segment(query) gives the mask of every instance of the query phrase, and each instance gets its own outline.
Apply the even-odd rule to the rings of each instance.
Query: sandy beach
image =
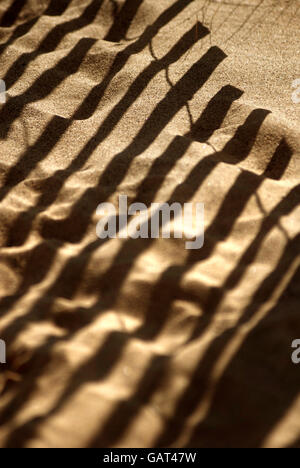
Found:
[[[300,447],[300,353],[295,340],[300,340],[300,27],[300,0],[0,0],[0,10],[0,221],[0,338],[6,346],[6,363],[0,364],[0,447],[71,447],[197,447]],[[118,216],[115,235],[99,238],[100,205],[111,203],[119,215],[119,196],[127,197],[128,206],[142,203],[147,209],[154,204],[204,204],[204,245],[188,250],[184,236],[122,236]]]

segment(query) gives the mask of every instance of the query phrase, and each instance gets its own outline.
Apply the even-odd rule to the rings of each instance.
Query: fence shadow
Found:
[[[155,447],[171,447],[183,433],[187,434],[186,447],[241,446],[259,446],[285,413],[297,395],[300,376],[282,359],[290,349],[288,338],[298,331],[299,323],[295,319],[299,295],[300,268],[295,266],[300,238],[298,234],[292,239],[286,239],[286,246],[275,267],[260,284],[236,324],[211,341],[206,352],[197,363],[187,386],[180,394],[173,413],[154,442]],[[75,369],[62,392],[49,410],[12,430],[5,443],[6,447],[21,447],[38,433],[43,423],[61,411],[69,400],[87,383],[104,381],[120,361],[124,350],[133,338],[145,343],[156,340],[170,317],[171,305],[177,298],[191,301],[205,312],[195,323],[185,346],[201,338],[211,325],[222,302],[244,277],[271,231],[299,205],[300,185],[294,187],[264,217],[256,235],[220,286],[209,288],[207,296],[184,292],[180,286],[183,278],[192,269],[213,256],[221,243],[229,239],[248,202],[267,179],[278,181],[284,176],[293,156],[293,150],[283,136],[261,175],[242,168],[230,187],[220,195],[221,205],[207,228],[205,245],[201,251],[190,251],[183,265],[173,264],[164,270],[152,288],[142,323],[134,332],[120,331],[109,332],[104,341],[88,360]],[[159,101],[154,103],[151,114],[124,150],[114,155],[96,183],[85,190],[72,206],[70,213],[60,221],[49,220],[42,223],[41,236],[44,240],[30,251],[21,283],[15,293],[0,300],[0,314],[8,314],[20,299],[47,277],[64,243],[78,244],[84,240],[97,205],[113,195],[126,176],[131,162],[147,150],[174,117],[202,88],[226,58],[226,54],[218,47],[212,45],[179,79]],[[116,305],[121,289],[137,261],[155,240],[129,239],[122,244],[106,271],[87,287],[87,293],[98,290],[96,302],[90,307],[77,309],[75,314],[60,313],[52,319],[65,333],[61,336],[48,336],[19,370],[27,378],[5,406],[0,416],[0,423],[4,424],[13,419],[32,398],[38,381],[51,361],[53,348],[60,343],[70,341],[79,330]],[[39,214],[54,204],[69,177],[84,166],[98,146],[106,140],[121,119],[141,95],[153,78],[183,57],[199,41],[210,33],[200,22],[182,36],[162,58],[155,60],[140,73],[124,95],[65,169],[57,171],[46,179],[35,204],[19,214],[10,227],[5,247],[24,246]],[[5,185],[0,189],[0,201],[4,200],[50,152],[75,120],[85,120],[93,115],[113,77],[123,69],[132,54],[137,54],[149,45],[158,32],[190,4],[191,0],[180,0],[172,4],[132,43],[119,53],[102,81],[91,90],[69,120],[54,116],[33,145],[21,155],[17,163],[7,172]],[[194,143],[208,143],[214,133],[221,128],[232,107],[243,96],[243,91],[226,83],[211,99],[186,134],[174,136],[167,147],[154,161],[137,188],[134,202],[151,204],[171,171]],[[222,150],[201,158],[171,193],[168,202],[188,202],[220,164],[238,166],[249,157],[270,111],[259,107],[251,111]],[[164,383],[172,360],[172,354],[166,353],[152,356],[129,399],[119,401],[90,438],[88,447],[106,447],[117,443]],[[81,283],[92,256],[105,241],[95,239],[82,248],[79,254],[68,259],[55,279],[24,315],[17,316],[0,333],[9,345],[15,342],[26,326],[51,318],[56,298],[73,299]],[[10,99],[0,113],[2,138],[6,137],[13,122],[18,119],[25,105],[48,96],[68,75],[77,72],[82,62],[95,42],[93,38],[83,38],[51,70],[47,70],[21,95]],[[54,50],[68,33],[76,31],[93,22],[103,4],[101,0],[90,2],[80,17],[60,24],[47,34],[35,51],[21,55],[7,73],[6,78],[10,86],[22,77],[24,70],[19,64],[25,60],[25,68],[40,54]],[[143,0],[126,0],[115,14],[105,40],[116,42],[127,39],[128,30],[143,4]],[[14,23],[25,4],[25,0],[15,0],[1,19],[8,26]],[[270,302],[276,290],[281,290],[274,306],[241,337],[240,330],[260,315],[261,308]],[[44,14],[53,16],[63,14],[71,1],[56,2],[52,0]],[[274,321],[283,321],[288,307],[292,316],[285,332],[275,337],[272,333]],[[35,19],[18,27],[4,46],[27,33],[35,23]],[[189,420],[208,400],[207,411],[201,413],[191,432]],[[224,355],[228,360],[214,381],[216,367]],[[266,352],[263,370],[260,364],[262,349]],[[238,344],[231,355],[228,351],[237,340]],[[109,292],[112,279],[114,283],[114,295]],[[32,274],[32,264],[38,266],[36,274]],[[79,217],[81,221],[74,230],[75,221]],[[266,387],[258,389],[260,381]]]

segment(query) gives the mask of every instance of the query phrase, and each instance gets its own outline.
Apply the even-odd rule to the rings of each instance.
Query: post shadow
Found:
[[[10,46],[19,38],[26,35],[34,26],[38,21],[40,17],[36,16],[15,27],[13,32],[9,39],[4,43],[0,45],[0,57],[6,49]],[[50,16],[56,16],[56,12],[57,13],[62,10],[62,6],[64,3],[66,9],[69,4],[71,0],[64,1],[59,3],[59,0],[51,0],[44,14]]]
[[[57,132],[57,128],[55,124],[53,130],[50,125],[48,138],[46,138],[46,142],[50,145],[46,149],[46,154],[52,145],[53,138],[51,138],[52,136],[52,132]],[[88,248],[86,254],[87,255],[89,254],[89,250],[92,252],[97,245],[99,246],[99,242],[94,242],[91,249]],[[167,16],[165,13],[161,15],[160,20],[160,21],[164,20],[166,22],[169,17],[169,12],[168,12]],[[65,119],[58,119],[62,127],[62,134],[65,129]],[[22,292],[24,285],[21,285],[21,289],[19,289],[17,296],[18,297]],[[11,298],[9,298],[9,303],[16,302]],[[178,11],[177,10],[176,8],[174,12],[174,4],[171,10],[172,10],[173,13]],[[39,152],[41,148],[40,147],[36,147],[36,151]],[[52,254],[51,259],[52,262],[54,257],[54,256]],[[176,3],[175,7],[177,8],[178,6]],[[18,171],[17,170],[16,173],[16,177],[18,173]],[[15,177],[11,177],[12,181]],[[158,26],[158,24],[156,24],[156,29]],[[206,30],[204,30],[205,34]],[[12,172],[13,174],[14,176],[14,172]],[[4,305],[2,302],[2,306]],[[6,303],[8,302],[3,301]],[[24,289],[27,290],[27,288]],[[57,118],[56,121],[57,123]]]
[[[85,112],[81,108],[82,116],[79,113],[75,118],[81,119],[88,118],[92,115],[96,108],[102,97],[112,79],[125,65],[132,54],[137,54],[143,50],[162,27],[169,23],[172,19],[186,8],[191,2],[191,0],[178,0],[174,4],[163,12],[151,26],[147,27],[139,39],[122,51],[118,53],[109,71],[100,84],[95,87],[94,92],[90,92],[89,99],[86,103]],[[4,79],[8,89],[22,76],[26,66],[40,54],[50,52],[56,48],[66,34],[81,28],[89,24],[95,17],[102,5],[103,0],[93,0],[88,6],[80,18],[76,18],[65,23],[57,25],[53,30],[51,30],[43,40],[37,50],[21,55],[8,71]],[[4,133],[0,134],[0,138],[4,139],[14,119],[20,114],[22,107],[22,103],[20,100],[19,105],[19,110],[13,118],[7,122]],[[52,8],[58,8],[55,3]],[[31,93],[29,88],[26,93]],[[88,117],[84,117],[87,113]]]
[[[134,337],[144,340],[154,339],[162,329],[168,317],[167,313],[173,300],[185,298],[196,303],[200,301],[196,295],[188,295],[180,292],[180,281],[183,275],[183,270],[187,271],[191,266],[188,260],[185,267],[172,266],[164,272],[154,288],[146,317],[141,327],[134,333]],[[232,208],[233,217],[228,226],[232,226],[234,221],[239,216],[235,214],[234,205],[234,200],[238,199],[235,192],[240,193],[243,187],[247,187],[244,199],[239,198],[238,209],[239,214],[243,207],[253,193],[259,186],[264,179],[266,173],[270,175],[270,168],[274,167],[274,161],[278,156],[278,150],[276,150],[273,157],[267,167],[263,176],[258,176],[246,171],[241,174],[241,180],[234,185],[222,206],[227,206]],[[281,163],[281,174],[276,168],[276,177],[281,177],[284,173],[290,161],[292,153],[289,150],[285,155],[285,164]],[[291,192],[283,204],[279,204],[279,213],[284,206],[290,210],[296,205],[290,205],[291,198],[292,200],[295,193]],[[218,231],[222,232],[222,227],[218,222],[215,226],[213,222],[211,229],[213,239],[218,239]],[[120,435],[121,429],[113,431],[114,421],[112,416],[107,422],[105,429],[110,428],[111,432]],[[273,212],[268,218],[269,230],[273,226],[275,221]],[[212,311],[208,310],[209,316],[204,321],[206,327],[212,318]],[[226,214],[222,208],[216,218],[222,220]],[[101,430],[93,440],[101,439],[106,432]],[[282,148],[286,146],[286,142],[281,142],[277,148]],[[223,232],[224,237],[229,234],[229,228]],[[240,128],[236,135],[241,135],[241,128]],[[205,325],[201,322],[202,332]],[[162,297],[161,293],[162,290],[166,292]],[[131,399],[135,400],[135,394]],[[232,143],[227,146],[232,147]],[[266,231],[263,236],[267,236]],[[261,242],[262,238],[258,236]],[[170,283],[170,277],[173,281]],[[246,123],[249,124],[248,118]],[[126,426],[125,422],[122,426]],[[208,251],[205,256],[208,256]],[[171,283],[172,289],[170,290]]]
[[[49,31],[35,50],[21,54],[10,67],[3,78],[6,83],[8,89],[12,87],[23,75],[30,63],[38,57],[39,55],[51,52],[57,48],[67,34],[74,32],[88,25],[93,22],[101,8],[104,0],[91,0],[91,2],[83,12],[80,17],[69,20],[63,23],[57,24],[54,28]],[[31,86],[23,94],[19,95],[18,109],[19,109],[18,113],[9,123],[8,129],[13,122],[20,114],[26,102],[26,97],[31,94],[30,92]],[[41,79],[41,77],[39,77],[32,86]],[[54,5],[57,9],[58,4]],[[87,40],[90,38],[81,38]],[[95,38],[93,42],[97,42]]]
[[[44,14],[48,16],[59,16],[63,14],[65,12],[72,1],[73,0],[51,0],[47,8],[46,9]]]
[[[126,35],[134,18],[136,15],[144,0],[126,0],[123,4],[119,12],[117,13],[113,23],[105,38],[106,41],[114,42],[118,42],[126,38]]]
[[[296,189],[293,189],[284,200],[280,203],[279,208],[275,207],[273,211],[269,216],[271,223],[276,223],[275,215],[277,212],[277,216],[284,215],[291,211],[297,204],[299,199]],[[120,346],[116,348],[116,341],[118,341],[119,332],[113,332],[109,338],[108,336],[107,346],[113,346],[108,343],[114,342],[115,351],[120,350]],[[127,336],[124,342],[123,338],[121,341],[123,343],[121,348],[123,349],[123,347],[126,343],[132,336],[130,334],[128,338]],[[95,309],[99,313],[99,305],[96,304]],[[7,408],[8,414],[11,414],[9,408]],[[56,411],[54,407],[52,411]],[[104,345],[105,350],[107,345]],[[299,191],[300,185],[297,190]],[[60,405],[63,403],[61,401]],[[278,208],[277,210],[276,212],[276,208]]]
[[[299,298],[300,270],[299,266],[289,283],[277,302],[262,321],[247,336],[238,352],[233,358],[219,380],[210,410],[204,420],[195,427],[187,446],[215,446],[219,444],[225,447],[261,447],[266,437],[279,422],[299,394],[300,376],[291,360],[291,343],[300,333],[300,323],[297,319]],[[244,323],[254,315],[260,304],[266,303],[276,286],[287,273],[299,251],[300,235],[289,242],[276,268],[259,287],[242,317],[238,325]],[[236,332],[236,327],[216,339],[204,363],[197,370],[198,378],[203,379],[203,368],[212,366],[217,353],[219,357]],[[240,418],[243,417],[244,425],[240,426]],[[230,427],[232,431],[226,431],[224,427]],[[191,387],[190,391],[189,400],[192,393]]]
[[[229,86],[225,86],[218,94],[217,92],[218,100],[215,96],[213,99],[216,104],[216,112],[220,112],[220,116],[216,119],[216,115],[214,113],[214,118],[211,124],[211,134],[214,130],[214,127],[218,121],[218,125],[224,119],[233,101],[237,99],[241,96],[242,92]],[[62,287],[62,282],[65,286],[64,275],[69,275],[68,271],[70,270],[76,271],[76,264],[73,265],[74,258],[67,265],[63,274],[58,279],[55,285],[47,293],[52,297],[56,297],[57,295],[66,294]],[[43,304],[38,301],[34,308],[31,310],[30,314],[26,316],[26,321],[30,320],[30,316],[36,320],[39,316],[42,320],[43,313],[40,312],[43,310]],[[21,330],[24,317],[22,318],[18,326],[15,322],[5,333],[9,336],[11,332],[15,335],[17,329]],[[96,242],[91,246],[86,249],[85,255],[89,258],[89,256],[100,243]],[[218,102],[219,99],[226,101],[221,107]],[[181,148],[180,155],[184,154],[186,146]],[[95,304],[95,311],[99,312],[99,304]],[[180,141],[191,142],[189,138],[183,139]],[[87,320],[91,320],[93,316],[89,316],[84,319]],[[208,126],[208,121],[206,117],[205,121]],[[169,153],[170,161],[171,163],[171,153]],[[172,150],[172,144],[169,149]],[[206,113],[207,117],[210,114]],[[70,336],[73,335],[71,331]],[[203,121],[203,117],[202,119],[199,121]],[[70,292],[70,298],[71,296],[71,290]]]
[[[158,17],[152,25],[148,27],[137,41],[130,45],[123,51],[118,54],[109,71],[100,84],[94,87],[84,101],[79,107],[71,119],[69,125],[73,119],[80,120],[91,117],[96,109],[102,97],[105,90],[113,78],[126,64],[131,54],[137,54],[143,50],[162,27],[166,26],[172,19],[186,8],[191,0],[178,0]],[[36,163],[42,160],[55,145],[59,140],[68,126],[66,120],[63,124],[60,118],[55,116],[47,126],[45,130],[34,145],[29,151],[39,154],[38,159],[34,158],[35,163],[31,168],[35,167]],[[86,155],[81,153],[70,166],[71,172],[80,168],[86,160]],[[13,177],[9,172],[8,178],[12,179],[11,186],[15,187],[13,180],[18,177],[18,171],[13,168],[12,171]],[[0,202],[9,192],[11,187],[4,187],[0,193]],[[22,161],[31,158],[31,153],[28,157],[28,152],[25,152],[21,157],[18,164],[23,166]],[[92,145],[92,140],[86,144],[87,151]],[[8,130],[7,126],[4,130],[5,134]]]
[[[97,133],[101,134],[102,128],[104,133],[101,138],[106,138],[131,106],[138,98],[151,81],[158,73],[179,60],[184,54],[195,42],[194,26],[190,31],[187,31],[179,41],[172,47],[168,53],[159,60],[153,62],[144,70],[140,74],[131,85],[128,90],[101,125]],[[79,156],[74,159],[66,169],[58,171],[52,175],[45,181],[43,191],[35,206],[21,213],[13,224],[8,237],[7,245],[20,245],[24,242],[31,229],[32,224],[37,215],[48,207],[54,202],[59,191],[68,177],[81,167],[87,161],[87,157],[82,151]],[[7,186],[11,186],[12,183],[16,184],[20,181],[20,177],[24,178],[32,170],[45,154],[48,154],[53,145],[53,139],[49,136],[55,134],[55,142],[58,135],[62,135],[76,118],[77,113],[82,111],[89,99],[83,101],[78,110],[70,120],[54,117],[34,146],[29,148],[12,170],[13,174],[7,177]],[[207,29],[199,27],[199,34],[203,37],[209,33]],[[42,147],[45,141],[49,143],[46,147]],[[30,158],[31,164],[24,163]],[[20,173],[20,167],[24,168],[22,173]],[[46,135],[47,130],[51,135]],[[16,173],[21,175],[17,178]],[[24,175],[25,167],[27,173]],[[36,158],[32,156],[36,154]]]
[[[161,291],[161,287],[163,287],[163,282],[161,279],[157,284],[153,294],[145,320],[142,326],[133,334],[126,336],[126,340],[121,341],[122,346],[117,348],[115,343],[116,351],[120,355],[123,348],[130,338],[134,337],[139,338],[144,340],[148,340],[155,337],[162,327],[164,322],[162,314],[158,313],[156,321],[153,327],[153,301],[156,301],[156,292],[157,290]],[[63,274],[61,275],[54,286],[48,294],[52,297],[62,296],[66,297],[65,292],[65,287],[61,286],[66,284]],[[26,321],[30,320],[30,316],[36,320],[41,315],[40,311],[42,306],[43,301],[39,300],[29,314],[26,315]],[[101,279],[101,290],[104,292],[106,288],[106,284],[110,282],[109,274],[105,274]],[[167,299],[163,302],[164,313],[166,313],[173,297],[167,296]],[[15,321],[10,327],[14,332],[14,336],[16,335],[17,325]],[[65,269],[64,273],[67,278],[70,273],[70,263]],[[180,267],[178,272],[176,272],[178,278],[180,281],[180,275],[186,267]],[[111,339],[115,342],[118,332],[113,332],[111,335]],[[261,124],[268,113],[262,112],[261,119]],[[106,304],[106,308],[113,307],[113,302]],[[257,126],[252,127],[252,132],[255,127],[257,133],[259,129]],[[22,327],[23,318],[18,326]],[[249,125],[249,118],[246,119],[246,124]],[[239,128],[237,134],[241,134],[241,128]],[[74,271],[74,276],[78,277],[78,273]],[[177,280],[174,288],[178,289]],[[9,334],[9,328],[4,332]],[[257,119],[256,112],[254,113],[255,119]],[[132,240],[127,242],[133,244]],[[163,276],[167,276],[165,271]],[[248,151],[252,150],[248,147]],[[54,407],[52,411],[56,411]],[[123,279],[126,277],[123,274]]]
[[[297,197],[297,192],[300,200],[300,186],[297,186],[290,192],[288,196],[271,211],[271,216],[267,216],[263,221],[261,228],[250,245],[243,254],[235,267],[228,275],[221,288],[212,288],[207,301],[204,306],[207,313],[208,323],[222,300],[228,292],[236,287],[241,280],[244,274],[255,258],[263,241],[279,219],[280,213],[283,212],[287,215],[290,211],[287,212],[286,209],[292,210],[296,207],[294,201]],[[279,180],[284,174],[288,166],[293,154],[284,137],[279,144],[275,152],[267,166],[262,176],[261,183],[267,177],[272,179]],[[207,325],[207,321],[204,320],[196,326],[191,336],[189,342],[197,339],[203,332]],[[277,159],[280,154],[281,156],[280,160]]]
[[[273,170],[271,166],[271,174],[273,174],[274,178],[277,179],[278,179],[278,175],[276,175],[277,168],[275,171],[273,167]],[[200,136],[197,138],[205,138],[205,133],[204,130],[202,134],[202,129],[200,132]],[[280,168],[279,170],[279,174],[281,172]],[[278,167],[277,164],[276,167]],[[201,141],[200,139],[199,141]]]
[[[205,83],[220,63],[225,59],[226,55],[217,47],[212,47],[201,59],[194,64],[157,105],[136,136],[126,149],[114,156],[101,175],[96,186],[87,189],[80,198],[73,206],[70,215],[60,222],[45,222],[42,228],[43,237],[52,237],[54,233],[56,237],[76,244],[85,235],[91,217],[99,203],[105,200],[99,200],[99,194],[104,186],[106,188],[105,199],[112,195],[127,173],[130,163],[148,148],[171,120]],[[79,158],[82,152],[87,160],[92,153],[107,136],[110,128],[105,120],[91,143],[87,144],[80,153]],[[76,232],[70,229],[71,224],[80,216],[81,222]],[[113,118],[110,113],[107,119]]]
[[[211,48],[200,61],[193,65],[190,69],[169,92],[166,96],[156,107],[149,118],[140,131],[136,139],[139,143],[138,150],[143,151],[151,141],[152,141],[168,122],[184,104],[186,100],[190,99],[198,89],[208,78],[217,64],[224,59],[224,55],[219,49]],[[132,144],[130,144],[128,149],[118,155],[121,157],[124,156],[133,158],[138,152],[132,153]],[[195,71],[197,76],[201,74],[201,81],[200,83],[195,80]],[[158,116],[162,113],[163,117],[162,122],[157,122]],[[176,101],[177,107],[173,106],[174,100],[177,96],[177,92],[180,96]],[[145,139],[145,135],[148,130],[152,134]],[[118,183],[114,182],[116,185],[110,188],[113,192]],[[93,187],[93,192],[97,195],[97,190]],[[59,283],[61,276],[56,283],[60,289]],[[54,239],[58,237],[56,232]],[[16,327],[13,334],[16,335]],[[99,204],[98,199],[95,206]],[[49,234],[44,237],[49,238]],[[64,268],[64,272],[69,271]],[[27,320],[31,313],[27,316]],[[139,139],[141,136],[141,142]]]
[[[154,200],[155,196],[168,173],[176,163],[185,153],[191,143],[190,139],[176,136],[164,153],[156,159],[141,184],[134,202],[141,201],[144,203],[149,204]],[[232,104],[236,100],[242,95],[242,91],[228,85],[223,87],[212,99],[203,113],[192,128],[199,129],[199,122],[204,122],[206,126],[206,136],[209,128],[210,135],[220,127]],[[22,213],[17,219],[13,225],[9,239],[8,245],[19,245],[26,240],[26,234],[30,231],[33,219],[38,213],[43,210],[55,199],[60,178],[58,178],[57,185],[55,185],[55,178],[48,188],[43,189],[43,193],[37,204],[32,209]],[[12,306],[15,301],[19,298],[20,294],[24,295],[30,286],[28,282],[27,274],[24,274],[24,280],[13,297],[3,299],[0,303],[0,310],[3,304]],[[89,245],[89,255],[86,255],[86,263],[95,249],[100,245],[97,241],[92,249]],[[52,250],[51,256],[47,258],[46,265],[50,265],[56,256]],[[71,263],[69,267],[73,270],[79,267]],[[44,265],[42,269],[45,272],[41,276],[43,279],[47,270]],[[33,252],[33,257],[27,262],[31,265],[35,256]],[[159,179],[153,183],[156,174],[159,174]],[[139,254],[135,251],[134,259]],[[120,258],[122,257],[123,249],[120,254]],[[16,234],[18,237],[18,242],[16,242]],[[80,283],[81,275],[78,275]],[[19,239],[22,234],[22,240]],[[48,137],[47,141],[51,141]],[[115,263],[118,263],[117,258]]]
[[[27,2],[27,0],[14,0],[9,7],[2,16],[0,20],[0,27],[9,27],[13,26],[19,15],[21,11]]]
[[[220,129],[222,124],[230,109],[233,103],[243,95],[242,91],[230,85],[226,85],[211,99],[201,115],[192,126],[190,132],[182,136],[177,135],[171,142],[165,151],[155,160],[138,188],[137,194],[133,203],[140,202],[150,205],[167,176],[176,164],[184,155],[191,145],[193,141],[200,141],[205,142],[211,137],[216,130]]]
[[[283,276],[287,271],[294,259],[295,247],[298,240],[299,244],[299,235],[295,241],[288,245],[285,251],[279,261],[275,269],[259,286],[250,304],[245,310],[240,320],[233,329],[225,332],[220,336],[215,339],[195,370],[191,378],[189,385],[180,397],[173,415],[166,423],[164,428],[161,433],[157,438],[155,442],[155,447],[170,446],[178,438],[184,428],[184,424],[186,420],[194,411],[205,393],[209,380],[210,374],[214,364],[219,358],[235,332],[238,326],[243,323],[253,315],[259,306],[267,301],[277,284],[281,281]],[[189,444],[190,447],[195,441],[193,435]],[[195,433],[200,431],[195,428]],[[198,439],[198,444],[200,443],[200,439]]]
[[[85,106],[78,109],[78,111],[74,117],[77,120],[84,120],[90,118],[95,111],[105,92],[112,80],[125,66],[131,55],[135,55],[143,51],[151,42],[161,29],[167,25],[189,5],[194,0],[178,0],[161,13],[154,23],[147,27],[138,39],[132,43],[131,43],[123,50],[117,53],[116,57],[107,73],[101,82],[93,88],[86,99]]]
[[[121,400],[115,407],[111,415],[102,424],[101,430],[92,436],[90,440],[87,444],[87,448],[104,448],[118,442],[120,438],[128,429],[138,415],[148,403],[153,395],[164,383],[168,370],[168,365],[170,364],[171,356],[165,355],[155,355],[150,361],[141,379],[138,383],[135,392],[130,398]]]
[[[144,406],[149,402],[155,391],[157,391],[166,379],[170,357],[164,356],[165,364],[163,369],[159,369],[159,373],[155,371],[157,357],[153,358],[142,377],[135,393],[127,400],[116,405],[115,409],[92,438],[87,447],[104,447],[106,443],[116,444],[120,438],[135,419]],[[189,387],[185,400],[181,399],[181,412],[169,421],[163,433],[157,440],[153,447],[171,446],[184,428],[183,412],[189,407],[191,399],[190,393],[194,393],[192,407],[187,413],[191,414],[197,403],[196,398],[197,393],[204,394],[203,388],[208,380],[208,375],[202,376],[198,369],[196,382],[194,375]],[[210,446],[211,442],[209,436],[218,443],[227,435],[229,439],[231,435],[225,428],[231,427],[230,420],[227,416],[226,425],[217,439],[215,428],[205,436],[207,429],[215,425],[209,424],[210,420],[215,420],[216,414],[221,414],[225,406],[223,398],[224,395],[230,395],[230,391],[219,391],[218,401],[219,409],[211,410],[211,418],[208,416],[206,421],[196,428],[188,444],[189,447]],[[271,284],[275,276],[279,282],[282,277],[283,271],[287,270],[294,257],[290,256],[287,260],[286,253],[295,252],[295,248],[300,239],[299,235],[292,243],[292,251],[289,244],[280,260],[276,275],[271,274],[266,282],[260,285],[257,295],[262,301],[273,290],[267,283]],[[274,309],[270,314],[276,314],[279,304],[284,305],[291,294],[290,288],[298,288],[300,269],[298,269],[289,286]],[[254,445],[258,447],[268,432],[265,427],[264,433],[260,434],[261,440],[257,440]],[[297,333],[296,332],[286,344],[286,355],[290,349],[290,344]],[[295,389],[299,388],[299,377],[294,383],[298,384],[293,386],[293,398]],[[224,334],[228,342],[228,335],[233,336],[234,330]],[[211,366],[215,362],[216,353],[210,359]],[[225,347],[223,342],[222,348],[218,347],[219,356]],[[224,445],[236,445],[236,439]],[[245,382],[251,381],[245,372]],[[234,402],[232,398],[231,411],[233,411]],[[244,321],[248,318],[246,313],[243,317]],[[277,418],[273,414],[274,424]],[[282,414],[286,407],[281,407]],[[273,424],[268,424],[268,430]],[[243,445],[247,439],[242,439]],[[174,425],[178,428],[174,432]],[[167,438],[170,433],[172,438]],[[254,305],[258,304],[253,300]],[[225,384],[227,379],[224,377]],[[300,333],[300,324],[298,326]],[[207,368],[203,366],[206,372]]]
[[[21,108],[27,104],[44,98],[60,84],[64,80],[77,72],[84,58],[87,53],[95,43],[94,39],[83,38],[76,44],[66,57],[62,59],[55,65],[54,69],[45,71],[36,81],[29,91],[24,93],[21,97],[17,96],[10,99],[0,112],[0,117],[3,121],[0,131],[3,136],[10,127],[12,121],[20,115]],[[0,191],[0,202],[10,191],[10,190],[23,180],[23,174],[25,171],[25,177],[36,165],[36,157],[33,157],[35,147],[29,149],[33,151],[33,155],[30,150],[29,157],[25,158],[26,154],[28,157],[28,150],[10,170],[6,177],[5,184]],[[68,120],[56,116],[47,127],[47,134],[43,136],[49,136],[49,130],[52,131],[54,122],[57,131],[57,123],[62,124],[64,132],[68,125]],[[53,146],[53,135],[49,140],[43,139],[43,144],[46,145],[46,151]],[[26,160],[26,167],[24,167],[24,160]]]
[[[86,38],[82,38],[78,42],[65,57],[62,58],[53,68],[42,73],[30,87],[22,94],[10,98],[0,112],[0,117],[2,124],[0,130],[0,139],[5,139],[12,124],[21,114],[25,106],[31,103],[44,99],[66,79],[77,72],[81,64],[88,52],[95,43],[96,39]]]
[[[261,182],[261,178],[255,174],[244,171],[238,177],[233,185],[225,195],[223,201],[214,219],[205,234],[205,244],[200,251],[191,250],[184,266],[170,266],[164,271],[155,287],[144,322],[138,333],[139,337],[144,340],[154,339],[162,328],[168,317],[167,312],[174,298],[175,291],[179,291],[181,279],[194,264],[205,260],[210,256],[218,243],[223,241],[229,236],[233,226],[250,198]],[[236,164],[243,161],[250,153],[260,128],[269,112],[263,109],[258,109],[251,112],[244,123],[237,130],[235,134],[220,153],[205,157],[191,171],[186,178],[184,183],[176,187],[167,203],[179,202],[183,203],[190,199],[220,162],[226,157]],[[173,279],[173,288],[165,295],[162,307],[160,307],[158,297],[161,286],[167,281],[170,275]],[[240,139],[246,129],[248,146]],[[156,321],[152,316],[155,309]],[[228,151],[234,151],[231,155]]]
[[[66,337],[56,337],[51,339],[43,346],[44,352],[42,349],[38,349],[33,357],[34,362],[28,363],[28,368],[39,369],[39,372],[33,371],[38,374],[31,379],[27,386],[26,391],[27,398],[25,398],[23,393],[21,398],[17,395],[9,405],[4,410],[0,418],[2,424],[6,422],[8,418],[12,417],[15,411],[24,405],[33,390],[36,379],[45,364],[39,362],[37,367],[35,360],[43,358],[46,363],[51,356],[51,347],[58,341],[64,341]],[[288,214],[298,205],[300,185],[298,187],[293,189],[272,211],[268,216],[269,220],[265,222],[265,227],[271,224],[272,226],[276,225],[279,218]],[[98,351],[105,356],[109,354],[112,347],[115,353],[123,349],[130,338],[134,337],[134,335],[124,336],[126,335],[119,332],[112,332],[107,338],[102,350]],[[100,304],[95,304],[95,313],[99,313]],[[32,421],[31,430],[31,435],[35,425],[35,421]],[[56,410],[55,406],[51,411],[53,415]],[[59,401],[59,407],[62,407],[63,402]],[[68,337],[69,339],[73,333],[70,333]],[[65,390],[64,395],[69,391]],[[113,359],[117,359],[115,355]],[[39,419],[36,423],[37,423],[41,420]]]

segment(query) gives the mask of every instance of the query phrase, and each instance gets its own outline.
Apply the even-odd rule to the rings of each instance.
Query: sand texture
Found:
[[[0,0],[0,77],[7,86],[6,103],[0,104],[0,337],[7,344],[7,364],[0,364],[0,447],[300,447],[300,367],[291,362],[292,340],[300,338],[300,93],[291,87],[300,76],[300,0]],[[96,234],[98,204],[108,202],[116,205],[120,194],[127,195],[129,203],[205,203],[205,244],[200,250],[186,250],[184,239],[99,239]]]

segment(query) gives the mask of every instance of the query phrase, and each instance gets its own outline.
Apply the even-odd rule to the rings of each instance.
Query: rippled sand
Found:
[[[291,363],[292,341],[300,336],[300,184],[300,104],[292,85],[300,76],[300,0],[42,0],[2,0],[0,6],[0,77],[7,85],[7,102],[0,105],[0,337],[7,343],[7,363],[0,366],[0,441],[2,447],[300,447],[300,367]],[[99,239],[96,234],[98,204],[117,201],[120,194],[127,195],[129,202],[200,202],[205,204],[205,244],[201,250],[186,250],[184,239]]]

